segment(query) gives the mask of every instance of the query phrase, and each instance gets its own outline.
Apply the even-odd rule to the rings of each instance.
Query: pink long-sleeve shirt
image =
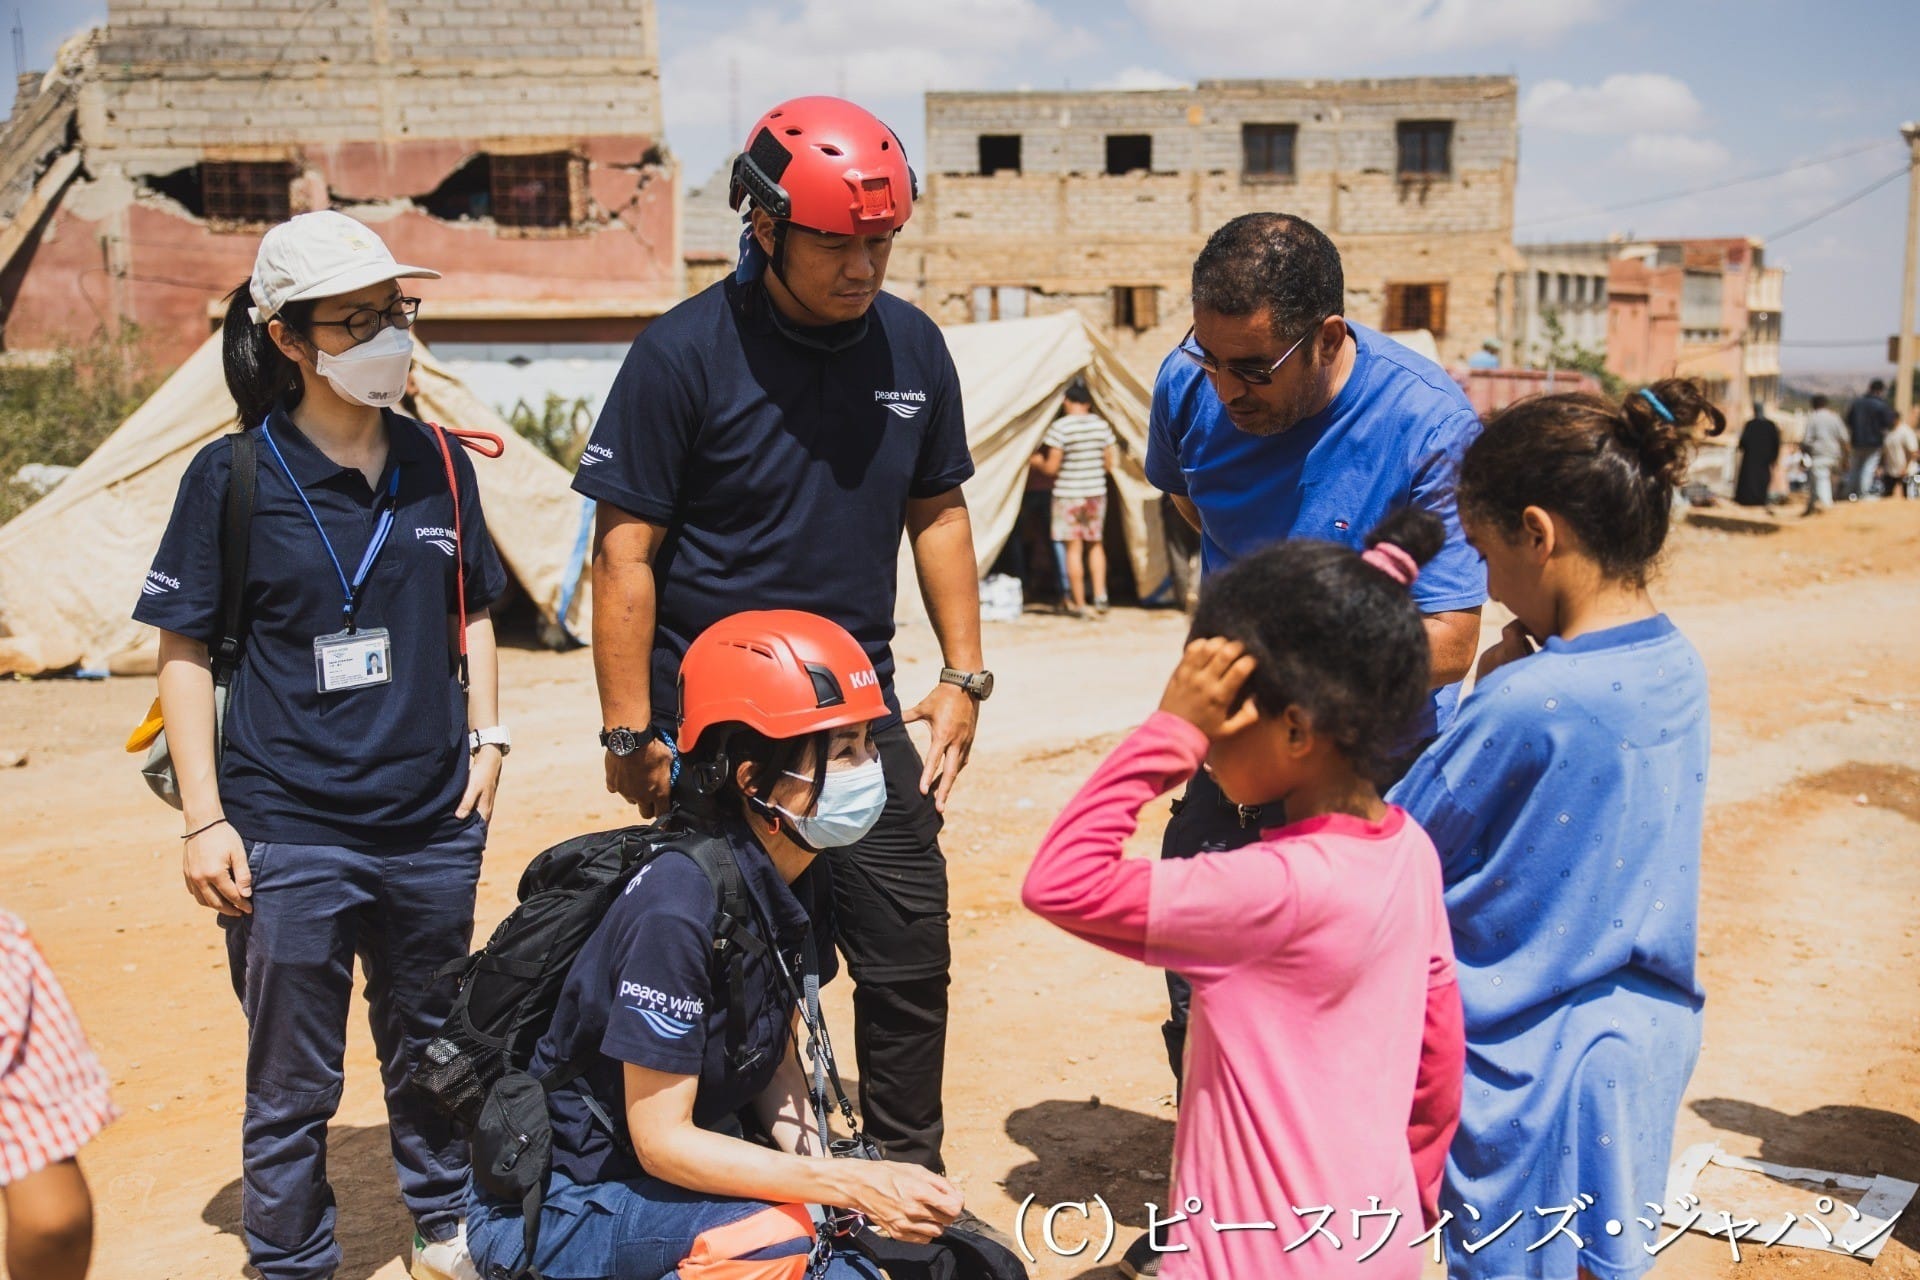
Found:
[[[1128,957],[1178,972],[1194,984],[1170,1200],[1160,1214],[1187,1213],[1163,1238],[1183,1251],[1164,1255],[1166,1278],[1323,1276],[1351,1271],[1378,1280],[1414,1280],[1426,1250],[1408,1246],[1434,1218],[1439,1183],[1458,1118],[1465,1043],[1437,853],[1421,828],[1395,807],[1379,823],[1333,814],[1262,832],[1258,844],[1167,862],[1123,857],[1143,805],[1194,775],[1208,748],[1206,736],[1182,718],[1157,712],[1104,762],[1052,826],[1024,882],[1024,904],[1069,932]]]

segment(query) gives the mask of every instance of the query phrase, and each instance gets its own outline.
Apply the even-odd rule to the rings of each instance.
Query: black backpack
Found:
[[[449,1015],[410,1076],[410,1084],[471,1132],[474,1179],[493,1196],[522,1204],[526,1236],[523,1275],[539,1279],[532,1263],[551,1158],[552,1131],[546,1095],[576,1080],[591,1060],[591,1052],[534,1077],[528,1070],[535,1046],[551,1022],[565,978],[580,950],[633,876],[663,852],[679,851],[696,861],[716,889],[712,962],[730,988],[726,1054],[740,1070],[754,1065],[745,1052],[744,963],[766,947],[747,927],[752,903],[725,837],[698,827],[677,814],[657,824],[584,835],[554,846],[536,857],[521,876],[518,907],[497,927],[483,949],[442,969],[441,977],[457,977],[460,984]],[[582,1101],[616,1142],[631,1149],[625,1130],[583,1089]]]

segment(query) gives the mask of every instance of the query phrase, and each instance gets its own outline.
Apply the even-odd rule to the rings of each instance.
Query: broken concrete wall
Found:
[[[377,228],[398,257],[445,270],[442,281],[422,282],[424,336],[458,325],[466,337],[559,324],[630,336],[683,292],[674,163],[663,147],[653,0],[553,0],[532,12],[506,0],[322,0],[197,0],[114,0],[77,93],[77,133],[85,167],[65,198],[0,280],[4,346],[15,351],[74,341],[122,317],[141,326],[155,364],[169,368],[203,340],[220,296],[246,277],[266,219],[209,218],[198,197],[204,166],[257,161],[286,167],[289,212],[335,206]],[[492,157],[561,156],[567,189],[558,218],[537,223],[495,217],[485,200],[452,212],[430,200],[445,184],[466,181],[482,196]]]

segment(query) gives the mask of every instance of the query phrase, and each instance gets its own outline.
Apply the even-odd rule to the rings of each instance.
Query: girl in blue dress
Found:
[[[1444,1235],[1450,1277],[1627,1280],[1653,1265],[1650,1204],[1663,1201],[1677,1110],[1698,1054],[1703,996],[1695,971],[1698,881],[1709,748],[1707,688],[1703,660],[1648,595],[1647,580],[1667,536],[1674,491],[1685,475],[1689,425],[1705,419],[1716,434],[1725,421],[1693,382],[1671,379],[1616,403],[1595,395],[1555,395],[1522,401],[1494,417],[1463,459],[1457,495],[1466,536],[1487,562],[1489,594],[1517,616],[1480,662],[1476,685],[1455,719],[1388,797],[1424,825],[1439,849],[1465,1015],[1467,1060],[1460,1129],[1450,1151],[1441,1205],[1454,1216]]]

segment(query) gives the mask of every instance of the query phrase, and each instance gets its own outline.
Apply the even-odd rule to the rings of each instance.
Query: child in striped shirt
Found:
[[[7,1273],[37,1280],[82,1280],[91,1255],[93,1219],[90,1195],[76,1160],[78,1150],[118,1113],[108,1096],[108,1079],[86,1042],[70,1003],[20,920],[0,910],[0,1201],[5,1207]]]

